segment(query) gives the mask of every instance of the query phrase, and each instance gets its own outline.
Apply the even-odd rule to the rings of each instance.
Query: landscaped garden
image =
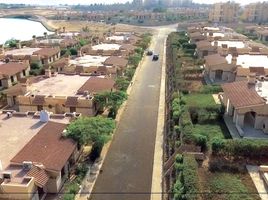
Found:
[[[169,37],[168,44],[172,52],[171,61],[175,75],[170,78],[170,84],[175,84],[175,92],[173,92],[170,105],[171,127],[170,129],[173,133],[168,141],[177,140],[174,142],[169,142],[170,148],[174,148],[173,152],[182,145],[192,145],[201,147],[201,151],[205,156],[204,160],[198,160],[192,155],[185,153],[176,155],[175,164],[175,176],[171,194],[172,199],[177,200],[234,200],[238,199],[255,200],[259,200],[260,198],[254,185],[246,169],[247,158],[260,158],[268,155],[268,142],[262,141],[244,140],[232,140],[229,132],[223,120],[224,108],[221,104],[216,103],[212,95],[222,92],[221,86],[215,85],[204,85],[201,74],[200,65],[203,60],[196,58],[193,50],[194,46],[183,44],[188,43],[189,39],[184,33],[172,33]],[[195,85],[198,81],[198,86]]]

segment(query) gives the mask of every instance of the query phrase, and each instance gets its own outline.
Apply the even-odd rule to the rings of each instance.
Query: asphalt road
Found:
[[[152,42],[151,49],[160,54],[160,59],[157,61],[152,61],[152,57],[147,56],[137,76],[137,80],[134,84],[125,110],[120,121],[109,151],[102,167],[102,172],[99,176],[94,187],[91,197],[94,200],[149,200],[150,198],[153,165],[155,140],[156,134],[158,108],[159,104],[159,99],[161,71],[161,66],[163,58],[164,42],[169,30],[165,29],[161,29],[158,33],[154,35]]]

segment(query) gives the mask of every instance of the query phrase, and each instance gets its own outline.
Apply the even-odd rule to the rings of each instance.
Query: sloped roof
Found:
[[[8,62],[10,63],[0,64],[0,77],[1,75],[3,76],[8,75],[6,76],[11,76],[16,74],[28,68],[29,66],[30,65],[24,62]]]
[[[206,64],[210,66],[222,64],[227,64],[227,60],[224,58],[226,57],[224,57],[219,54],[214,54],[206,56],[205,57]]]
[[[255,89],[255,85],[252,85],[248,84],[248,81],[237,81],[239,82],[227,83],[222,85],[223,90],[225,95],[227,96],[231,103],[235,108],[250,106],[256,105],[265,104],[265,100],[260,96],[258,94]]]
[[[107,58],[104,63],[104,65],[117,66],[122,67],[126,67],[128,63],[128,60],[124,58],[116,56],[112,56],[108,58]]]
[[[83,92],[87,91],[91,93],[96,93],[101,92],[110,91],[114,88],[115,82],[113,79],[109,78],[104,78],[94,77],[90,77],[85,83],[78,91],[78,93],[85,93]]]
[[[71,139],[63,137],[62,134],[63,130],[68,126],[65,124],[53,122],[49,121],[25,146],[22,149],[10,162],[15,163],[21,164],[25,161],[29,161],[37,163],[42,163],[46,169],[54,170],[59,172],[64,166],[74,151],[76,147],[76,143]]]
[[[60,50],[57,48],[43,48],[39,50],[34,52],[33,55],[40,55],[42,57],[50,57],[58,53],[59,53]]]
[[[34,179],[34,181],[38,186],[43,187],[46,185],[49,179],[49,176],[45,170],[46,169],[43,169],[37,166],[34,166],[28,171],[27,176],[33,177]]]

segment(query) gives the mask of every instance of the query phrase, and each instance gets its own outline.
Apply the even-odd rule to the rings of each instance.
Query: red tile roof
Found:
[[[45,58],[53,56],[59,53],[61,51],[57,48],[43,48],[39,50],[34,52],[33,55],[40,55],[42,57],[47,57]]]
[[[4,77],[5,75],[10,76],[14,75],[20,72],[21,72],[29,67],[29,64],[22,62],[8,62],[10,63],[0,64],[0,76]]]
[[[79,94],[84,93],[86,91],[88,91],[90,93],[95,93],[108,91],[112,91],[115,85],[115,81],[113,79],[109,78],[104,78],[94,77],[90,77],[85,83],[78,91]]]
[[[115,66],[122,67],[126,67],[128,63],[128,60],[124,58],[116,56],[112,56],[108,58],[107,58],[104,63],[104,65]]]
[[[214,54],[212,55],[205,56],[205,58],[206,64],[210,66],[222,64],[227,64],[227,60],[225,59],[226,58],[218,54]]]
[[[34,181],[38,186],[43,188],[47,183],[49,179],[49,176],[45,170],[46,169],[41,169],[43,168],[36,166],[34,166],[28,171],[27,176],[35,178],[34,179]]]
[[[222,87],[224,91],[224,93],[230,101],[232,105],[236,108],[250,106],[256,105],[265,104],[265,100],[260,96],[258,94],[255,89],[255,85],[250,85],[249,86],[248,81],[237,81],[239,82],[227,83],[222,85]]]
[[[51,170],[60,171],[64,166],[74,152],[76,147],[76,143],[71,139],[63,137],[62,133],[65,128],[68,125],[54,122],[48,122],[22,149],[11,161],[12,163],[21,164],[25,161],[30,161],[35,163],[39,163],[43,164],[45,168]]]

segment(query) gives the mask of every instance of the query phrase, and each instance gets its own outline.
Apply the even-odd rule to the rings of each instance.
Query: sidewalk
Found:
[[[162,187],[163,157],[163,135],[165,119],[165,93],[166,73],[166,39],[164,44],[163,59],[161,77],[160,95],[159,104],[158,117],[157,128],[155,145],[154,156],[153,170],[152,177],[151,199],[152,200],[161,200],[162,198]]]

